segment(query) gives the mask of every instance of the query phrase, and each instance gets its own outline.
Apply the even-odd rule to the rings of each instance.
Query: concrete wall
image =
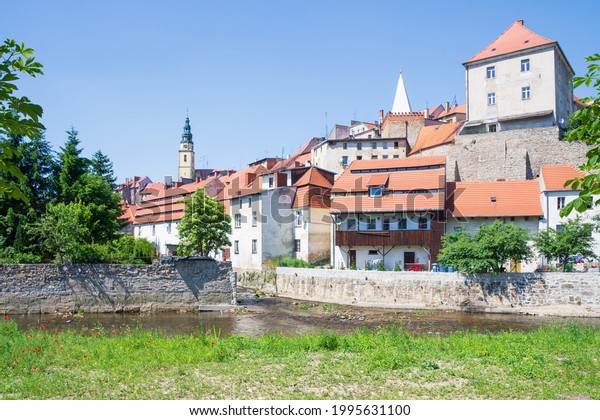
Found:
[[[301,212],[302,218],[302,222],[299,226],[295,218],[293,226],[293,240],[300,240],[301,245],[300,252],[295,252],[295,257],[312,263],[324,260],[330,258],[331,226],[331,217],[329,213],[329,209],[302,207],[293,210],[297,217],[298,212]]]
[[[229,262],[218,262],[209,258],[196,257],[185,259],[172,259],[149,265],[76,264],[71,266],[47,264],[31,265],[8,264],[0,265],[0,314],[66,313],[79,310],[92,313],[113,312],[193,311],[226,305],[235,304],[236,279]]]
[[[408,272],[387,272],[313,269],[277,268],[274,288],[279,296],[308,300],[367,306],[440,309],[491,312],[512,312],[586,316],[600,316],[600,282],[597,273],[535,273],[523,274],[507,273],[500,275],[479,275],[467,276],[456,273]]]

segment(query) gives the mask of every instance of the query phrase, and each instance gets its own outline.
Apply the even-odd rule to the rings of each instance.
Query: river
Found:
[[[446,335],[456,331],[496,332],[505,331],[529,331],[544,325],[557,324],[561,325],[570,324],[600,326],[600,318],[568,318],[506,314],[474,313],[432,310],[408,310],[367,308],[299,301],[291,299],[267,297],[255,297],[249,291],[238,294],[240,307],[233,310],[192,313],[104,314],[46,315],[11,316],[23,330],[38,329],[40,325],[46,324],[46,329],[51,331],[71,329],[89,335],[100,329],[118,334],[134,329],[157,330],[167,335],[197,335],[202,331],[213,330],[222,335],[234,334],[254,337],[270,333],[280,333],[286,335],[300,335],[322,331],[348,333],[364,328],[372,330],[394,324],[413,334],[431,334]]]

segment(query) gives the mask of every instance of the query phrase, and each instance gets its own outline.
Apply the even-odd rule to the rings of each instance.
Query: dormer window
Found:
[[[383,193],[383,187],[381,186],[374,186],[369,188],[369,196],[372,197],[381,197]]]

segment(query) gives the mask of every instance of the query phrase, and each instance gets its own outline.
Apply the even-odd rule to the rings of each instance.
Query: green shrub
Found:
[[[401,266],[399,262],[396,262],[394,267],[394,271],[403,271]]]
[[[278,266],[281,267],[307,268],[314,268],[314,265],[308,262],[301,259],[294,258],[288,257],[283,257],[278,260]]]
[[[157,251],[155,245],[151,242],[144,238],[135,238],[132,236],[121,236],[120,238],[112,242],[110,247],[111,255],[111,262],[126,264],[150,264],[157,256]]]
[[[15,252],[14,248],[8,247],[0,252],[0,263],[5,264],[35,264],[43,262],[40,256],[30,253]]]
[[[380,260],[378,263],[377,267],[377,271],[386,271],[385,268],[383,260]]]

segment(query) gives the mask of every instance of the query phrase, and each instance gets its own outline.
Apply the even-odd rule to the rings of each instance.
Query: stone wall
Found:
[[[470,276],[454,273],[412,272],[389,272],[313,269],[277,268],[275,289],[278,296],[307,300],[364,306],[456,310],[490,312],[508,312],[533,313],[555,315],[600,316],[600,276],[596,273],[507,273],[500,275],[483,274]]]
[[[587,146],[581,143],[570,143],[559,140],[559,131],[557,127],[547,127],[545,128],[534,128],[457,136],[454,143],[426,150],[414,156],[421,156],[442,155],[446,156],[447,171],[447,181],[494,181],[498,179],[535,179],[539,174],[541,165],[568,164],[578,166],[586,161]]]
[[[23,314],[83,311],[92,313],[115,312],[188,311],[197,311],[235,303],[236,278],[229,262],[218,262],[210,258],[195,257],[169,259],[150,265],[76,264],[70,266],[49,264],[29,265],[22,264],[0,265],[0,314]]]

